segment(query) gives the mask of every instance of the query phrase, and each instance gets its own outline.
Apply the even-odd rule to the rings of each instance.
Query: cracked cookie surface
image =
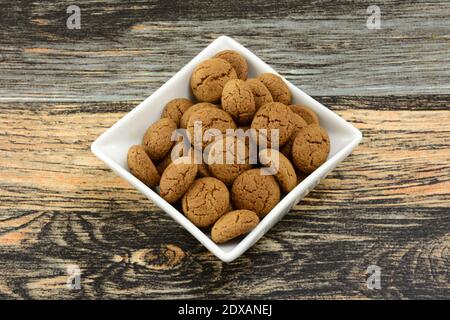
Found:
[[[182,198],[182,209],[187,218],[195,225],[199,227],[205,227],[210,225],[217,221],[226,211],[229,207],[230,203],[230,197],[229,192],[224,183],[217,179],[212,177],[204,177],[194,181]]]
[[[304,119],[307,124],[314,124],[319,125],[319,118],[316,113],[309,108],[305,106],[301,105],[290,105],[290,107],[294,113],[298,114],[299,115]]]
[[[192,91],[198,101],[207,102],[216,102],[220,100],[224,86],[230,79],[237,79],[237,75],[236,72],[229,62],[223,59],[213,58],[204,61],[197,65],[191,77],[190,83]]]
[[[143,146],[141,145],[134,145],[128,150],[127,157],[127,163],[130,170],[132,174],[149,187],[153,187],[157,186],[160,180],[160,176],[155,166],[152,161],[148,156]]]
[[[294,129],[290,119],[291,119],[292,112],[289,107],[282,103],[276,102],[272,102],[264,105],[257,111],[252,121],[251,128],[256,130],[256,134],[261,136],[267,139],[267,147],[272,147],[271,130],[279,130],[279,146],[284,145],[290,137]],[[266,129],[268,132],[261,131],[261,129]],[[257,141],[257,137],[253,138]]]
[[[217,130],[217,134],[221,135],[225,134],[227,129],[236,129],[236,125],[231,117],[228,113],[221,109],[217,108],[204,108],[206,109],[201,109],[192,114],[188,122],[187,130],[189,134],[189,138],[192,144],[196,149],[201,150],[210,142],[214,140],[214,137],[207,137],[204,135],[207,130],[213,129]],[[197,121],[197,123],[201,122],[201,130],[195,131],[195,126]],[[201,136],[194,137],[194,133],[201,134]]]
[[[229,186],[232,185],[233,181],[244,171],[251,169],[251,166],[249,158],[249,151],[248,147],[243,140],[238,139],[237,137],[227,136],[223,136],[222,138],[212,143],[208,155],[208,167],[211,174]]]
[[[184,98],[178,98],[170,101],[166,104],[164,108],[162,113],[161,118],[170,118],[176,123],[177,127],[179,127],[181,118],[184,113],[188,109],[194,104],[191,100]]]
[[[170,203],[174,203],[180,199],[194,181],[197,174],[197,165],[193,163],[191,157],[182,157],[177,159],[166,168],[163,173],[161,177],[160,184],[160,194],[163,199]]]
[[[295,170],[289,159],[277,150],[270,149],[267,149],[260,151],[259,156],[260,162],[266,167],[270,167],[282,190],[287,193],[293,190],[297,184],[297,178]]]
[[[247,233],[251,231],[259,222],[259,217],[255,212],[248,210],[235,210],[229,212],[225,214],[217,220],[212,229],[211,233],[211,237],[214,242],[218,243],[222,243],[230,240]]]
[[[250,87],[245,81],[238,79],[232,79],[225,84],[223,91],[221,100],[222,104],[222,109],[229,113],[232,117],[235,122],[240,125],[245,125],[250,124],[253,118],[256,111],[254,96]]]
[[[292,156],[294,164],[299,170],[305,173],[311,173],[326,161],[330,150],[330,141],[327,132],[322,128],[315,124],[311,124],[301,129],[300,129],[295,138],[292,149]]]
[[[174,142],[171,138],[173,133],[177,128],[176,123],[172,120],[168,118],[164,118],[157,121],[150,126],[147,130],[143,138],[142,143],[149,157],[154,161],[158,161],[162,159],[168,152],[171,148]]]
[[[289,105],[291,102],[291,93],[287,85],[281,77],[272,73],[263,73],[256,78],[261,81],[267,88],[271,94],[272,97],[275,102],[280,102]]]
[[[232,50],[225,50],[218,53],[213,57],[216,58],[220,58],[225,60],[230,63],[236,72],[238,79],[245,80],[247,79],[248,75],[248,66],[247,62],[243,56],[236,51]]]
[[[232,207],[238,209],[247,209],[256,212],[260,218],[261,218],[268,214],[272,209],[280,200],[281,194],[279,185],[272,175],[265,175],[261,172],[268,169],[252,169],[244,172],[235,179],[231,191]]]
[[[261,106],[267,103],[273,102],[274,101],[270,92],[264,84],[259,80],[255,78],[251,79],[248,79],[246,82],[249,86],[253,94],[255,102],[255,107],[256,111],[260,109]]]
[[[186,110],[182,116],[180,120],[180,128],[182,128],[186,129],[188,124],[189,119],[192,115],[193,114],[199,110],[206,108],[212,107],[213,108],[217,108],[218,106],[214,104],[206,102],[201,102],[193,105]]]

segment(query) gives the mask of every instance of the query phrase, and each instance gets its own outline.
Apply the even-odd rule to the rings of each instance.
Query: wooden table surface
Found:
[[[185,298],[331,298],[335,299],[396,298],[450,298],[449,270],[450,262],[450,3],[446,1],[327,1],[129,1],[121,3],[109,0],[75,2],[81,9],[81,30],[66,29],[67,9],[71,1],[15,2],[0,0],[0,298],[143,298],[162,299]],[[305,91],[360,129],[365,137],[360,146],[252,248],[232,264],[222,263],[181,227],[93,156],[89,148],[93,140],[159,87],[210,42],[221,34],[232,36]],[[381,30],[369,30],[366,26],[366,7],[375,3],[381,8]],[[381,290],[368,290],[366,269],[370,264],[381,267]],[[69,290],[66,285],[69,265],[77,265],[81,270],[81,290]]]

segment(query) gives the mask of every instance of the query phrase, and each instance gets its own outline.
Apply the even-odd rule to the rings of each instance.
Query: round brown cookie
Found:
[[[274,173],[276,179],[277,179],[282,190],[287,193],[293,190],[297,184],[297,179],[295,170],[293,166],[289,160],[281,153],[276,150],[272,149],[266,149],[259,152],[259,158],[261,163],[265,166],[270,168],[269,170]]]
[[[257,213],[260,218],[268,214],[272,209],[280,200],[281,194],[279,185],[272,175],[262,175],[268,169],[252,169],[244,172],[235,179],[231,189],[231,196],[233,208],[251,210]]]
[[[229,114],[223,110],[219,108],[205,108],[197,111],[189,118],[187,129],[192,144],[196,149],[201,150],[209,143],[214,140],[214,137],[205,137],[204,135],[207,130],[214,129],[217,131],[217,134],[225,134],[227,129],[235,129],[236,127],[235,123]],[[201,130],[199,130],[198,135],[201,134],[201,136],[194,137],[195,124],[201,122]],[[210,130],[209,133],[213,133]]]
[[[294,128],[291,123],[292,110],[287,106],[278,102],[272,102],[264,105],[257,111],[251,125],[251,128],[256,130],[256,134],[266,138],[267,140],[267,147],[272,147],[271,130],[279,130],[279,146],[284,145],[290,137]],[[262,129],[267,129],[266,133],[260,130]],[[256,142],[257,137],[254,137]]]
[[[272,97],[275,102],[280,102],[289,105],[291,102],[291,93],[287,85],[281,77],[272,73],[263,73],[256,78],[261,81],[267,88],[271,94]]]
[[[170,203],[174,203],[180,199],[194,181],[197,174],[197,165],[193,163],[191,157],[182,157],[177,159],[171,164],[165,170],[161,177],[160,184],[160,194],[163,199]]]
[[[249,86],[250,87],[254,97],[255,103],[256,111],[263,105],[267,103],[273,102],[273,100],[272,96],[270,92],[264,84],[259,80],[255,78],[246,81],[246,82]]]
[[[299,105],[290,105],[291,109],[297,114],[301,116],[304,119],[307,124],[314,124],[319,125],[319,118],[316,113],[309,108],[305,106]]]
[[[245,81],[238,79],[232,79],[226,83],[223,92],[221,100],[222,104],[222,109],[229,113],[237,124],[243,125],[250,124],[252,120],[256,110],[254,97],[252,91]]]
[[[190,116],[196,112],[197,111],[204,108],[211,107],[215,108],[219,106],[216,105],[211,103],[203,102],[202,103],[198,103],[193,105],[186,110],[183,114],[180,120],[180,128],[185,128],[186,130]]]
[[[259,217],[255,212],[248,210],[234,210],[236,211],[231,211],[225,214],[217,220],[212,229],[211,233],[211,237],[214,242],[218,243],[222,243],[230,240],[247,233],[257,226],[259,222]]]
[[[209,146],[208,161],[208,167],[211,174],[229,186],[232,184],[236,177],[245,171],[251,169],[251,165],[249,161],[249,150],[244,141],[232,136],[224,136],[214,142]]]
[[[213,58],[204,61],[197,65],[191,77],[190,83],[192,91],[198,101],[209,102],[215,102],[220,100],[225,83],[232,79],[237,79],[236,71],[233,68],[230,63],[225,60],[217,58]]]
[[[311,173],[326,161],[330,150],[330,141],[327,132],[322,128],[315,124],[311,124],[299,130],[293,144],[292,151],[292,156],[294,164],[299,170],[305,173]]]
[[[248,66],[247,62],[244,57],[237,52],[232,50],[225,50],[218,53],[213,57],[215,58],[219,58],[225,60],[230,63],[233,68],[236,72],[238,79],[245,80],[247,79],[248,75]]]
[[[179,127],[181,118],[185,111],[193,105],[193,102],[188,99],[182,98],[176,98],[178,99],[174,99],[167,103],[163,110],[161,118],[170,118],[176,123],[177,127]]]
[[[224,183],[217,179],[212,177],[204,177],[194,181],[182,198],[182,209],[187,218],[195,225],[199,227],[205,227],[210,225],[217,221],[218,218],[223,215],[229,206],[230,200],[229,192]]]
[[[139,145],[135,145],[130,147],[128,151],[127,158],[128,167],[133,175],[145,184],[150,187],[154,187],[158,185],[160,180],[160,176],[156,168],[151,160],[148,156],[143,146]]]
[[[287,158],[292,159],[292,146],[296,136],[297,132],[302,128],[306,126],[307,126],[307,124],[303,118],[299,115],[295,113],[290,114],[292,115],[290,120],[293,127],[293,132],[290,137],[288,141],[280,148],[280,150]]]
[[[176,123],[172,120],[168,118],[164,118],[157,121],[150,126],[147,130],[143,138],[142,143],[146,151],[150,158],[154,161],[158,161],[162,159],[167,153],[171,148],[174,142],[171,139],[173,133],[177,128]]]

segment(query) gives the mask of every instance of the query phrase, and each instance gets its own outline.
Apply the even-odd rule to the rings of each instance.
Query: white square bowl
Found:
[[[235,50],[245,57],[249,66],[249,77],[254,77],[261,73],[268,72],[277,73],[272,68],[247,49],[229,37],[221,36],[215,40],[169,80],[155,92],[121,119],[94,141],[91,147],[93,153],[115,172],[127,181],[180,224],[209,250],[224,262],[231,262],[242,254],[254,244],[296,204],[304,197],[333,169],[350,154],[362,139],[361,132],[336,114],[287,81],[288,86],[292,93],[293,103],[307,106],[317,113],[320,119],[321,126],[325,128],[329,134],[331,147],[327,161],[305,179],[280,201],[264,219],[247,235],[242,239],[219,245],[215,244],[208,235],[194,225],[179,211],[130,173],[127,166],[127,154],[129,147],[135,144],[140,144],[143,136],[150,124],[158,120],[166,103],[175,98],[184,97],[193,99],[189,84],[191,74],[198,63],[225,49]]]

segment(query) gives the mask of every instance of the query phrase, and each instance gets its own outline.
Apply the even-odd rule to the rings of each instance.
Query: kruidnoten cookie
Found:
[[[219,108],[208,108],[204,109],[201,109],[192,114],[188,122],[187,130],[189,134],[189,138],[192,144],[196,149],[201,150],[210,142],[214,140],[214,137],[206,137],[205,132],[210,129],[215,129],[220,135],[225,134],[227,129],[236,129],[236,125],[231,117],[228,113],[223,110]],[[197,137],[194,137],[195,131],[195,127],[197,121],[197,125],[201,123],[197,132]]]
[[[237,52],[233,50],[225,50],[216,54],[214,57],[223,59],[230,63],[236,72],[238,79],[245,80],[247,79],[248,75],[248,65],[244,57]]]
[[[190,83],[192,91],[198,101],[207,102],[216,102],[220,100],[224,86],[231,79],[237,79],[236,71],[233,68],[226,60],[216,58],[212,58],[204,61],[196,67],[192,75]]]
[[[177,159],[165,169],[161,177],[160,184],[160,194],[163,199],[170,203],[174,203],[180,199],[194,181],[196,177],[197,173],[197,165],[193,163],[191,157],[182,157]]]
[[[176,98],[178,99],[174,99],[167,103],[163,110],[161,118],[170,118],[176,123],[177,127],[179,127],[181,118],[185,111],[193,105],[193,102],[188,99],[182,98]]]
[[[218,243],[222,243],[230,240],[247,233],[251,231],[259,223],[259,219],[258,215],[254,212],[249,210],[235,210],[227,213],[217,220],[212,229],[211,233],[211,237],[214,242]]]
[[[287,158],[292,159],[292,146],[296,136],[297,132],[302,128],[306,126],[307,126],[307,124],[303,118],[299,115],[295,113],[292,113],[291,116],[290,121],[293,128],[293,131],[289,139],[280,149],[280,150]]]
[[[174,142],[171,138],[173,133],[177,128],[176,123],[172,119],[168,118],[164,118],[157,121],[150,126],[147,130],[143,138],[142,143],[149,157],[154,161],[158,161],[162,159],[168,152],[171,148]]]
[[[281,194],[279,185],[272,175],[265,175],[260,171],[268,169],[251,169],[240,174],[235,180],[232,186],[231,191],[232,206],[236,209],[247,209],[256,212],[261,219],[271,211],[280,200]]]
[[[127,159],[127,163],[130,170],[133,175],[145,184],[150,187],[155,187],[159,184],[160,176],[157,170],[152,161],[148,156],[143,146],[141,145],[134,145],[128,150]]]
[[[276,129],[279,133],[279,145],[281,146],[285,144],[290,137],[292,133],[294,128],[291,123],[291,118],[292,112],[289,107],[282,103],[276,102],[272,102],[264,105],[257,111],[252,121],[251,128],[256,130],[256,134],[261,135],[267,138],[267,147],[272,147],[271,138],[271,130]],[[267,137],[264,133],[261,129],[267,129]]]
[[[187,218],[194,224],[199,227],[205,227],[212,224],[225,213],[229,206],[230,200],[229,192],[224,183],[217,179],[212,177],[204,177],[194,181],[182,198],[182,209]]]
[[[234,79],[227,82],[224,87],[221,100],[222,104],[222,109],[229,113],[232,117],[236,124],[241,125],[246,125],[250,124],[256,111],[255,102],[253,94],[251,89],[244,80]]]
[[[186,129],[187,127],[190,116],[196,112],[197,111],[204,108],[210,107],[217,108],[218,106],[214,104],[205,102],[201,103],[198,103],[193,105],[186,110],[182,116],[180,120],[180,128],[182,128]]]
[[[307,124],[314,124],[319,125],[319,119],[316,113],[309,108],[301,105],[292,105],[290,106],[292,110],[293,111],[304,119]]]
[[[276,150],[270,149],[266,149],[259,152],[259,157],[260,161],[264,166],[269,168],[273,171],[274,175],[278,182],[282,190],[287,193],[294,189],[297,184],[297,179],[295,170],[289,159],[284,156],[283,154]]]
[[[261,81],[267,88],[270,92],[274,101],[276,102],[280,102],[287,105],[291,104],[291,93],[287,85],[281,77],[272,73],[263,73],[256,78]]]
[[[326,161],[330,150],[330,141],[327,132],[322,128],[315,124],[311,124],[299,130],[293,144],[292,151],[292,156],[294,164],[299,170],[305,173],[311,173]]]
[[[249,151],[248,147],[243,140],[238,139],[237,137],[228,136],[224,136],[216,141],[209,146],[208,163],[208,167],[211,174],[229,186],[231,186],[236,177],[243,172],[252,168],[249,159]]]
[[[272,96],[270,92],[267,88],[262,82],[255,78],[251,79],[248,79],[246,82],[249,86],[252,91],[254,97],[256,112],[263,105],[267,103],[273,102],[273,100]]]

